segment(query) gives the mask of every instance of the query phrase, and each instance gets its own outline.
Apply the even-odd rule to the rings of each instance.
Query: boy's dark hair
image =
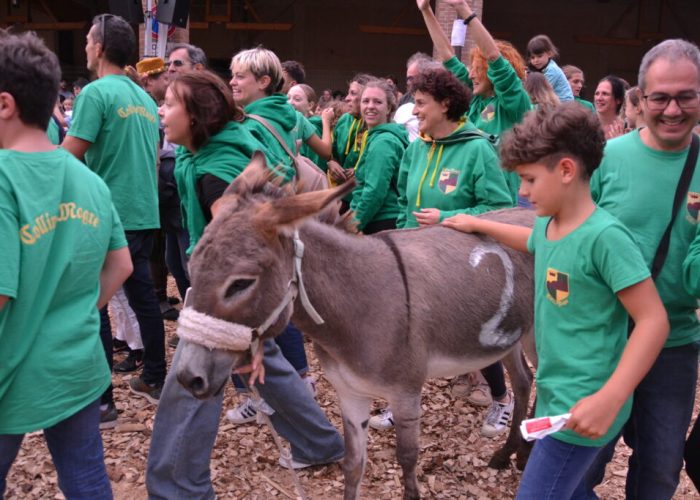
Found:
[[[597,116],[576,102],[567,102],[553,108],[542,107],[527,114],[523,120],[502,136],[500,148],[501,166],[508,171],[513,171],[516,166],[534,163],[544,163],[547,168],[553,168],[560,159],[566,156],[571,156],[580,164],[582,179],[588,179],[599,165],[602,158],[605,138]]]
[[[108,61],[120,67],[126,66],[135,51],[136,45],[135,35],[131,26],[122,17],[110,14],[101,14],[93,18],[92,24],[95,28],[93,31],[93,42],[101,44],[106,58]]]
[[[305,83],[306,79],[305,71],[303,65],[297,61],[291,60],[281,62],[282,68],[297,84]]]
[[[12,95],[15,101],[21,121],[27,125],[32,125],[46,130],[58,97],[60,73],[60,66],[56,55],[48,49],[42,40],[35,33],[30,32],[17,35],[11,34],[6,30],[0,30],[0,92],[6,92]]]
[[[527,45],[526,55],[527,59],[534,55],[539,55],[545,53],[549,53],[552,59],[556,59],[559,55],[558,50],[551,40],[547,35],[541,34],[532,38]]]
[[[428,70],[418,75],[413,82],[412,87],[415,92],[419,91],[430,95],[438,102],[448,101],[448,107],[446,115],[449,120],[456,122],[460,120],[464,114],[468,112],[471,95],[469,89],[464,85],[450,72],[442,68]]]

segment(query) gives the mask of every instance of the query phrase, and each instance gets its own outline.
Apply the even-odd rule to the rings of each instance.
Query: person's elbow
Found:
[[[636,326],[643,329],[653,335],[656,341],[663,345],[667,340],[670,330],[670,324],[666,310],[660,299],[655,304],[645,309],[640,316],[634,319]]]

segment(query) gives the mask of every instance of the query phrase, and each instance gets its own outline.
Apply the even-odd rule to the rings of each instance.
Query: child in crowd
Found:
[[[535,71],[543,73],[552,87],[554,91],[562,102],[575,100],[571,88],[565,75],[554,59],[558,57],[558,51],[549,37],[543,34],[533,37],[528,43],[526,57],[528,61],[528,66],[531,71]]]
[[[595,498],[583,478],[602,447],[617,435],[630,414],[632,392],[652,365],[666,340],[669,328],[666,314],[642,255],[629,232],[619,221],[595,205],[591,197],[589,179],[602,157],[605,140],[597,118],[578,104],[568,103],[553,109],[542,108],[530,114],[502,139],[501,157],[504,168],[517,171],[522,180],[520,190],[533,204],[538,216],[533,229],[513,226],[462,215],[448,219],[442,224],[466,232],[481,232],[513,248],[535,254],[535,327],[538,358],[536,417],[572,413],[564,430],[543,438],[535,444],[522,478],[517,499],[544,499]],[[628,313],[635,322],[628,341]]]
[[[0,235],[0,251],[3,261],[0,271],[0,342],[2,349],[0,368],[0,499],[4,493],[7,474],[19,450],[25,433],[42,430],[58,473],[58,484],[66,498],[112,499],[112,493],[104,462],[102,440],[99,432],[101,395],[110,384],[110,373],[99,336],[100,320],[98,307],[103,307],[133,270],[123,229],[105,183],[64,149],[55,147],[45,133],[58,95],[60,71],[58,59],[34,33],[12,35],[0,29]]]

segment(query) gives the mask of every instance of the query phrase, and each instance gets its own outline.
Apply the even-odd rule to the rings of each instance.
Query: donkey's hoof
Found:
[[[502,450],[498,450],[493,456],[489,462],[487,466],[494,469],[501,470],[506,469],[510,467],[510,454]]]
[[[519,447],[516,456],[516,466],[518,470],[522,471],[525,467],[529,458],[532,448],[532,443],[527,442],[523,442]]]

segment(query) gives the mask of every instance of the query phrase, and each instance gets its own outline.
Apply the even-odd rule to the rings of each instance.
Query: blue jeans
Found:
[[[59,487],[68,500],[78,499],[93,500],[112,499],[111,485],[105,470],[102,440],[99,429],[99,402],[95,401],[71,416],[49,428],[44,429],[44,436],[57,471]],[[12,435],[0,435],[0,500],[4,497],[7,474],[20,449],[24,434]]]
[[[518,500],[543,500],[594,499],[598,498],[592,490],[588,488],[583,480],[587,471],[602,449],[598,447],[590,447],[569,444],[548,436],[535,443],[522,476],[516,498]]]
[[[147,468],[146,484],[150,499],[208,499],[215,498],[210,476],[209,462],[218,429],[223,399],[223,391],[215,397],[205,400],[199,400],[179,384],[175,376],[181,349],[178,346],[162,392],[153,428]],[[313,464],[329,463],[341,459],[345,452],[342,438],[316,403],[305,384],[282,354],[276,343],[268,339],[263,344],[264,348],[265,384],[256,385],[262,397],[276,412],[269,417],[277,432],[290,442],[293,459]]]
[[[301,332],[290,322],[282,333],[274,338],[283,355],[300,376],[307,373],[309,368],[304,346],[303,336]],[[241,379],[239,375],[233,375],[232,380],[237,390],[242,391],[246,391],[246,385]]]
[[[677,487],[682,466],[685,438],[692,414],[698,371],[698,344],[689,344],[681,346],[663,349],[650,371],[635,390],[631,415],[622,432],[626,444],[632,449],[626,484],[626,499],[631,500],[638,499],[661,500],[672,498]],[[591,487],[601,483],[605,473],[605,466],[612,458],[617,439],[613,439],[603,450],[590,470],[586,480]]]

